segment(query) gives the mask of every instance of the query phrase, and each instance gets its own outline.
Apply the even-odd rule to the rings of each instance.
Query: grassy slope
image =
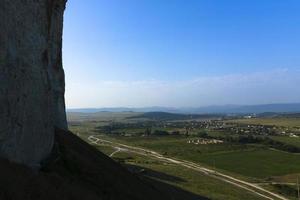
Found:
[[[72,134],[65,131],[57,131],[55,139],[55,147],[51,156],[43,165],[41,171],[34,171],[24,166],[13,163],[0,159],[0,173],[1,177],[0,182],[0,199],[11,200],[79,200],[83,199],[88,200],[142,200],[146,199],[151,200],[161,199],[174,200],[189,199],[187,200],[203,199],[207,199],[173,186],[131,173],[125,168]]]

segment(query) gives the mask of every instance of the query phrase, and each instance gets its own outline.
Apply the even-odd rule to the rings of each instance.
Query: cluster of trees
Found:
[[[169,132],[165,130],[159,129],[153,129],[151,125],[153,124],[145,124],[141,123],[131,124],[115,123],[109,125],[96,127],[95,131],[107,134],[122,135],[128,133],[136,135],[155,136],[161,136],[174,135],[178,135],[179,133],[180,132],[176,131]],[[140,129],[140,131],[133,131],[130,129]]]
[[[269,137],[264,137],[249,135],[242,135],[244,136],[232,137],[225,137],[225,140],[229,142],[234,142],[244,144],[261,144],[266,145],[272,148],[293,153],[300,153],[300,149],[299,147],[288,144],[278,141],[274,140]]]
[[[209,139],[213,139],[213,138],[222,140],[230,143],[249,144],[262,144],[270,147],[276,149],[293,153],[300,153],[300,149],[299,147],[288,144],[278,141],[274,140],[269,137],[266,136],[266,137],[251,135],[244,135],[234,136],[228,135],[224,136],[212,137],[207,134],[207,132],[203,131],[204,132],[199,132],[198,135],[200,137]]]
[[[281,191],[279,192],[288,196],[292,196],[296,198],[298,197],[298,193],[297,189],[289,185],[277,184],[272,185],[279,191]]]
[[[159,125],[153,122],[146,122],[130,123],[111,122],[110,124],[104,126],[100,126],[96,127],[97,130],[101,130],[105,131],[123,129],[128,129],[145,128],[154,126],[158,126]]]

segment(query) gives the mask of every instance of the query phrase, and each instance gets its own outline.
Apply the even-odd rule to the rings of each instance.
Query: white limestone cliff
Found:
[[[62,65],[62,38],[63,16],[65,8],[66,0],[0,0],[0,156],[8,159],[12,161],[35,167],[44,159],[49,155],[52,149],[54,140],[54,127],[67,129],[64,98],[64,73]]]

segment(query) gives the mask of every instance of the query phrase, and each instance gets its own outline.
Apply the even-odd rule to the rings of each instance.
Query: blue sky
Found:
[[[152,106],[197,106],[231,104],[250,104],[292,102],[300,102],[300,93],[298,87],[300,80],[300,0],[159,0],[72,0],[68,2],[65,16],[63,53],[66,76],[66,101],[68,107],[104,107],[127,106],[133,107]]]

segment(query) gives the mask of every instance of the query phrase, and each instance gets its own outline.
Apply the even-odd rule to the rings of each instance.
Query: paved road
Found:
[[[267,190],[255,184],[241,180],[236,178],[219,172],[215,170],[210,169],[189,161],[177,159],[166,157],[154,151],[138,147],[131,146],[102,139],[95,135],[92,135],[87,138],[93,144],[104,145],[109,145],[117,150],[110,155],[111,156],[119,152],[124,151],[141,155],[156,159],[162,161],[176,164],[196,171],[201,172],[208,176],[218,179],[231,184],[237,187],[242,188],[257,195],[267,199],[274,200],[280,199],[281,200],[289,200],[282,196]]]

